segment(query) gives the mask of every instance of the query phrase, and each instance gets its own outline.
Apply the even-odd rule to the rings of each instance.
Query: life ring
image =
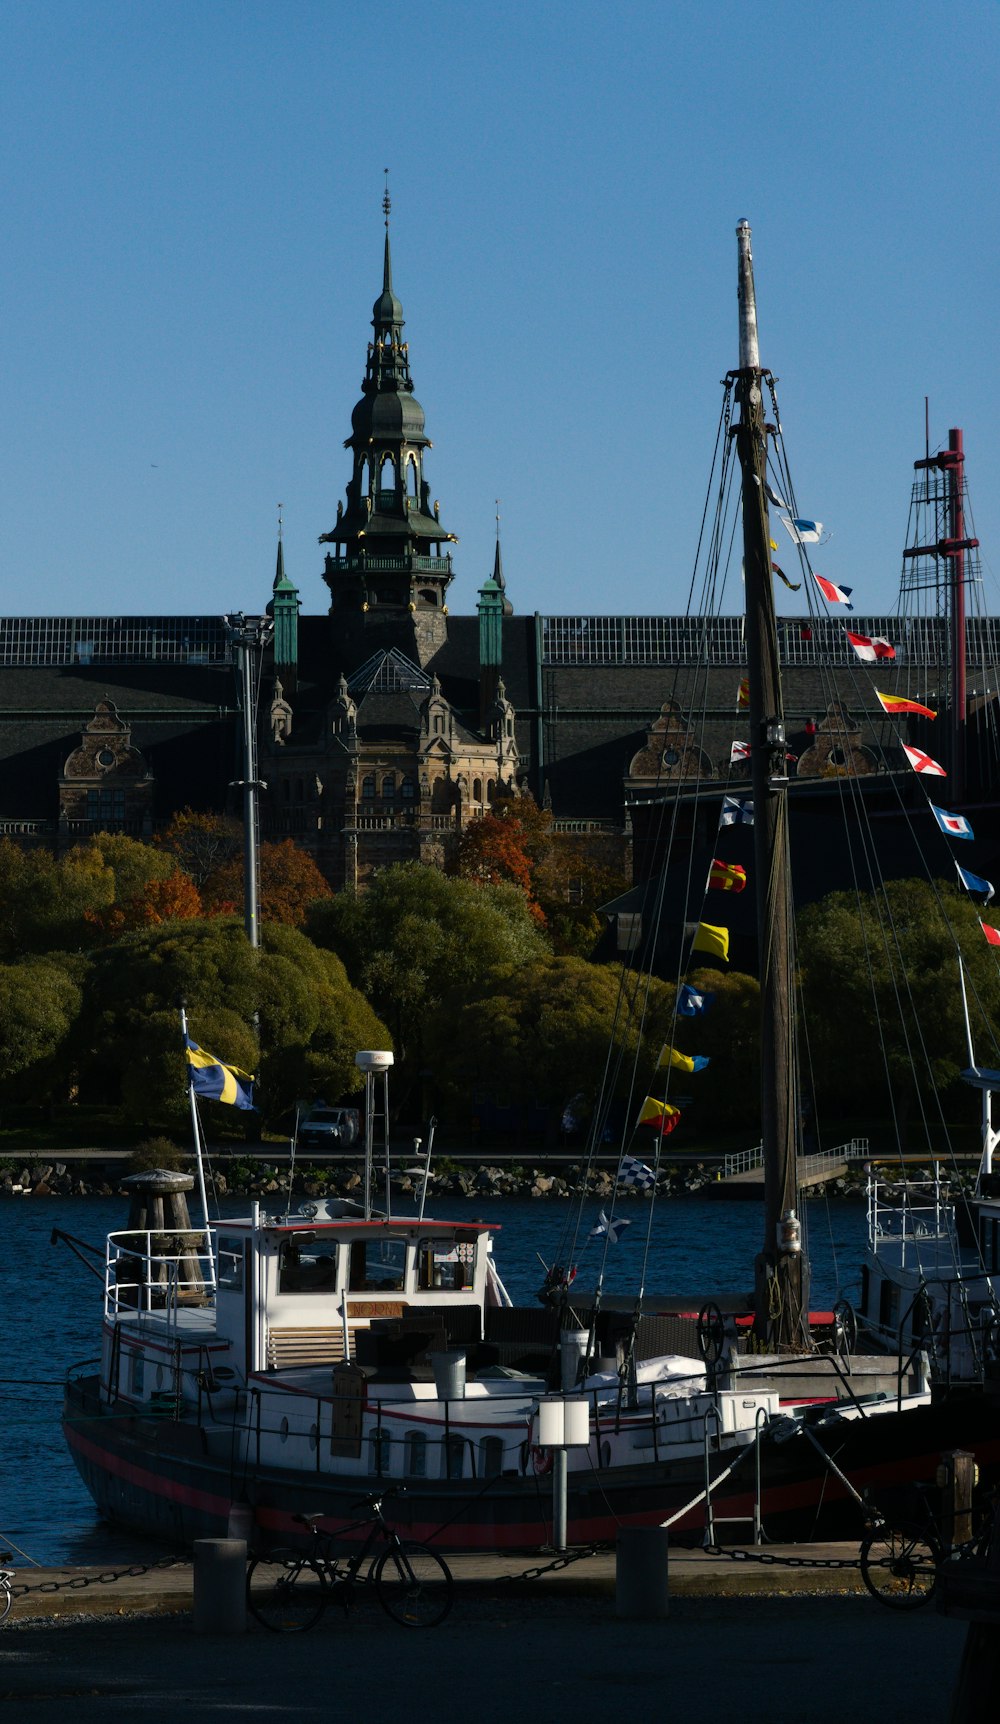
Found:
[[[530,1451],[532,1464],[534,1472],[537,1477],[544,1477],[551,1471],[553,1463],[552,1453],[550,1449],[533,1444]]]

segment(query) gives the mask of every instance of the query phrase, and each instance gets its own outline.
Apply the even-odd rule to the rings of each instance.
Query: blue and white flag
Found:
[[[609,1221],[603,1209],[599,1213],[598,1222],[588,1235],[589,1239],[598,1239],[606,1236],[611,1243],[616,1243],[624,1229],[631,1225],[631,1221],[626,1218],[615,1218]]]
[[[720,818],[720,826],[728,826],[738,824],[754,825],[754,820],[753,802],[749,800],[743,801],[725,795],[723,800]]]
[[[988,881],[980,877],[956,864],[957,870],[963,884],[970,893],[977,895],[984,895],[986,904],[994,897],[994,886]]]
[[[948,836],[970,840],[974,838],[973,830],[968,820],[964,816],[949,813],[932,803],[929,804],[941,830]]]
[[[681,1017],[693,1018],[707,1011],[714,999],[714,993],[698,990],[686,983],[681,985],[678,991],[676,1005],[676,1014]]]
[[[822,536],[823,527],[821,522],[805,519],[790,519],[785,516],[779,517],[795,544],[819,543]]]
[[[637,1159],[629,1156],[623,1156],[619,1168],[618,1183],[625,1187],[651,1191],[655,1185],[655,1174],[650,1168]]]

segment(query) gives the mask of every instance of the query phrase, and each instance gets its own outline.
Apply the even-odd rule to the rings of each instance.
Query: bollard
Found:
[[[231,1538],[195,1540],[193,1547],[193,1625],[195,1633],[226,1635],[240,1634],[246,1631],[246,1581],[247,1549],[246,1540]]]
[[[635,1620],[657,1620],[667,1617],[669,1604],[669,1530],[663,1526],[623,1528],[619,1531],[616,1549],[616,1614],[619,1618]]]

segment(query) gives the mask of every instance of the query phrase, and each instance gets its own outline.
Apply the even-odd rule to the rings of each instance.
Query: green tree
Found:
[[[41,958],[18,963],[0,965],[0,1086],[7,1100],[41,1099],[69,1091],[69,1081],[66,1055],[70,1034],[81,1009],[81,988],[68,967],[53,960]]]
[[[887,884],[877,896],[836,893],[802,911],[798,921],[798,943],[810,1053],[818,1100],[847,1111],[875,1105],[898,1119],[904,1137],[914,1110],[927,1110],[935,1095],[953,1085],[967,1060],[958,963],[960,949],[966,969],[979,1058],[996,1064],[996,1025],[1000,1011],[1000,974],[994,953],[984,940],[975,908],[952,884],[905,880]]]
[[[348,981],[343,965],[329,952],[319,950],[296,929],[264,926],[260,950],[252,951],[235,917],[157,925],[131,933],[95,954],[88,969],[76,1047],[86,1099],[121,1103],[130,1118],[144,1126],[179,1123],[185,1107],[185,1068],[180,1037],[178,1001],[185,999],[191,1037],[223,1061],[260,1075],[257,1100],[265,1120],[277,1120],[297,1098],[321,1091],[330,1096],[356,1091],[362,1080],[354,1064],[354,1053],[361,1046],[390,1045],[387,1029]],[[239,1124],[222,1105],[213,1109],[213,1129]],[[259,1020],[259,1045],[252,1025]]]
[[[522,964],[534,962],[547,952],[547,942],[533,921],[523,893],[514,885],[480,886],[417,863],[404,863],[379,872],[363,895],[342,893],[310,907],[306,928],[316,943],[339,953],[354,984],[362,990],[389,1025],[402,1072],[395,1092],[401,1102],[407,1085],[414,1082],[424,1066],[424,1044],[428,1024],[451,988],[458,986],[484,990]]]

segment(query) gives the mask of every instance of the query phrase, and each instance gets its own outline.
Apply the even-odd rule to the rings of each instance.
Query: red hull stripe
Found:
[[[95,1466],[155,1496],[165,1497],[205,1513],[221,1516],[223,1520],[228,1520],[232,1500],[159,1475],[124,1459],[92,1442],[68,1424],[64,1428],[68,1443]]]

